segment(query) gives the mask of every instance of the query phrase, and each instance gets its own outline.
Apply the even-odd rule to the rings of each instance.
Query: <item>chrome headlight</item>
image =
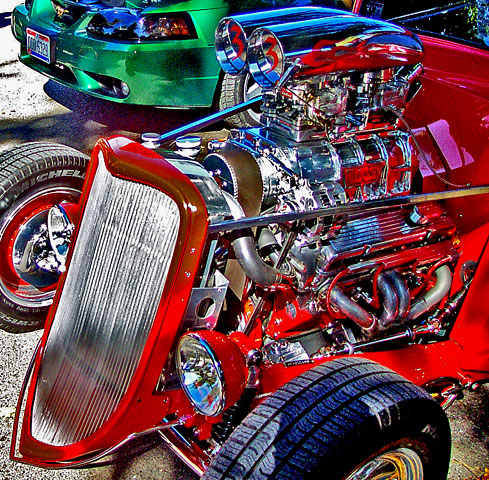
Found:
[[[137,11],[132,9],[119,9],[105,10],[94,15],[86,28],[88,32],[94,35],[112,38],[122,40],[131,40],[135,41],[146,40],[186,39],[197,38],[196,32],[191,19],[187,13],[150,14],[148,15],[141,14]]]
[[[243,392],[246,378],[245,371],[245,360],[237,345],[221,333],[210,331],[186,333],[181,339],[177,347],[176,356],[176,365],[181,384],[186,394],[196,410],[203,415],[212,416],[219,415],[223,410],[236,402]]]

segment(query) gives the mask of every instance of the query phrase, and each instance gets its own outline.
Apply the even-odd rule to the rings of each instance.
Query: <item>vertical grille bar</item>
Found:
[[[162,295],[175,247],[180,221],[178,207],[170,197],[156,189],[112,176],[100,159],[59,303],[47,341],[35,392],[32,420],[32,434],[38,441],[57,446],[69,445],[87,437],[96,431],[114,411],[127,389],[139,362]]]

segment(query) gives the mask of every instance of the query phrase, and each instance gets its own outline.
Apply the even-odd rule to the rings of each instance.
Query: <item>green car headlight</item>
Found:
[[[193,27],[189,18],[185,16],[180,16],[168,15],[164,16],[154,15],[148,15],[140,18],[135,31],[139,39],[152,39],[181,38],[195,38]]]
[[[151,40],[184,39],[197,38],[196,32],[191,19],[189,15],[185,12],[164,14],[166,13],[145,15],[133,9],[128,9],[114,8],[116,9],[106,10],[96,13],[86,27],[88,33],[97,36],[115,38],[113,39],[132,41]]]

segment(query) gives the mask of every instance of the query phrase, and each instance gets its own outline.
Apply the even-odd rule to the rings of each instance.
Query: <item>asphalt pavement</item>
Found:
[[[16,60],[18,46],[10,31],[10,12],[19,0],[0,0],[0,151],[27,141],[51,141],[66,144],[88,153],[99,137],[118,133],[137,139],[141,133],[153,131],[162,133],[197,118],[205,112],[184,112],[113,104],[74,92],[29,70]],[[0,371],[0,480],[29,479],[94,479],[98,480],[121,479],[167,480],[176,479],[192,480],[198,478],[160,442],[157,436],[148,437],[123,449],[112,464],[93,469],[78,471],[48,471],[10,461],[9,456],[12,421],[19,390],[29,361],[41,332],[35,332],[24,335],[13,335],[0,331],[0,351],[2,355],[2,367]],[[481,479],[485,468],[489,468],[489,387],[483,387],[480,392],[467,394],[464,400],[458,401],[449,409],[453,446],[449,480]]]

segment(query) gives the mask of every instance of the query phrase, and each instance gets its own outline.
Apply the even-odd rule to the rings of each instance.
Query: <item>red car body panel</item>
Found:
[[[424,72],[422,80],[423,88],[409,105],[407,115],[413,126],[426,125],[427,136],[431,142],[431,151],[427,151],[431,159],[439,159],[440,173],[449,181],[464,185],[481,185],[489,183],[489,143],[489,85],[487,81],[489,73],[489,51],[445,40],[423,36],[422,40],[425,47]],[[480,266],[474,279],[474,283],[462,307],[451,336],[461,347],[463,351],[460,366],[461,372],[475,372],[479,379],[487,378],[489,371],[489,346],[486,341],[489,336],[489,316],[481,300],[489,294],[489,285],[485,280],[489,255],[486,249],[480,259]],[[461,265],[465,260],[478,260],[489,236],[489,202],[483,197],[472,202],[465,199],[454,199],[446,203],[446,208],[457,221],[463,249]],[[425,166],[424,181],[429,189],[439,188],[440,183]]]

